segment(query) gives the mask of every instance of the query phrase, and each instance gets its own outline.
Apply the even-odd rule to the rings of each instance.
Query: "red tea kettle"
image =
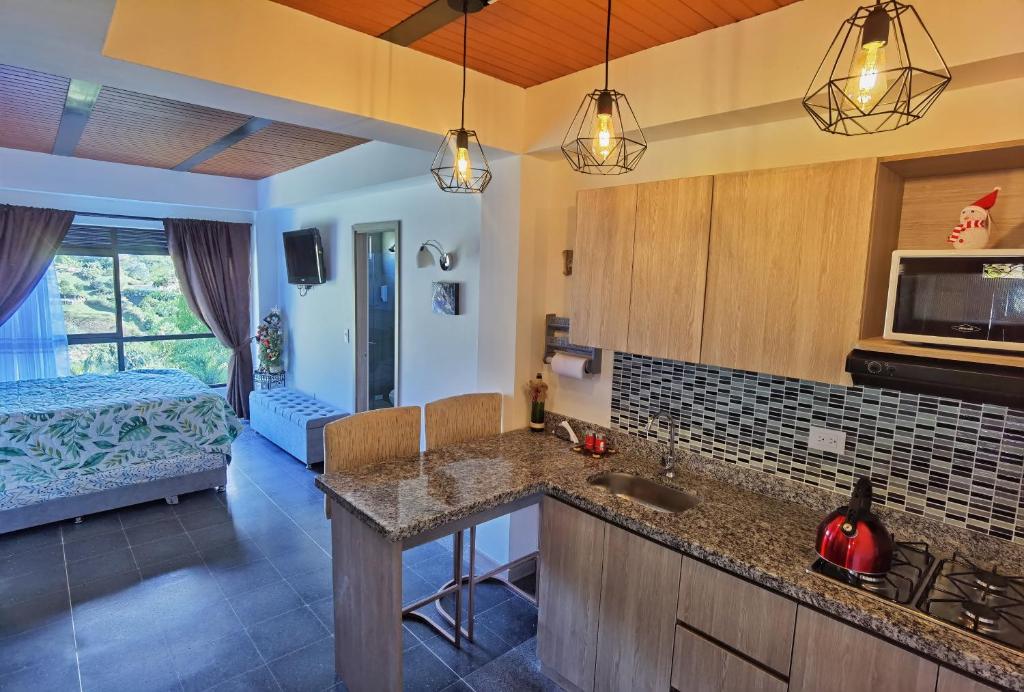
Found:
[[[821,558],[843,569],[860,574],[877,575],[887,573],[891,566],[893,550],[893,538],[878,517],[871,512],[872,488],[870,480],[865,476],[856,481],[848,506],[837,509],[826,517],[819,525],[817,530],[816,551]]]

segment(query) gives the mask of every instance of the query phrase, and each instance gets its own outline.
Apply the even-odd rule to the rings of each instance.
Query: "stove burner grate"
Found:
[[[1001,619],[1000,613],[997,610],[986,605],[975,601],[967,601],[962,604],[962,616],[969,627],[978,631],[985,631],[996,632],[1000,630],[999,623]]]
[[[987,592],[1001,594],[1006,592],[1010,585],[1010,579],[1004,575],[998,574],[993,571],[982,571],[975,574],[975,583]]]
[[[886,574],[866,574],[849,571],[832,564],[820,558],[811,565],[810,571],[832,579],[885,600],[905,605],[911,601],[918,585],[934,562],[927,544],[922,542],[896,542],[891,568]]]
[[[984,568],[956,553],[952,559],[942,562],[931,579],[929,588],[918,606],[922,611],[941,621],[1018,651],[1024,650],[1024,578],[1001,574],[995,569]]]

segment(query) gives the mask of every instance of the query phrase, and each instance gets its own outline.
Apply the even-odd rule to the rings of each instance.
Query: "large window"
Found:
[[[142,368],[174,368],[189,372],[208,384],[217,385],[225,383],[230,352],[219,344],[207,328],[190,310],[181,292],[167,248],[166,235],[162,229],[117,229],[74,225],[71,229],[55,260],[69,343],[69,354],[72,374],[103,373]]]

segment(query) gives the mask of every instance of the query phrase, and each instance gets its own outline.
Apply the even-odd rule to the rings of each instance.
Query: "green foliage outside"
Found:
[[[154,255],[119,255],[123,333],[125,337],[209,333],[209,329],[192,313],[180,291],[170,257]],[[113,268],[113,259],[109,257],[58,255],[55,262],[68,335],[116,332]],[[151,368],[175,368],[189,372],[208,384],[226,383],[229,351],[212,338],[141,342],[125,342],[126,369]],[[116,347],[113,343],[72,345],[68,348],[72,374],[116,372],[118,368]]]

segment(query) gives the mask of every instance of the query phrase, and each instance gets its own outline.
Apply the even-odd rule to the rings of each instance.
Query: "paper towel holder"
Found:
[[[601,349],[593,347],[571,344],[568,338],[570,322],[568,317],[563,317],[552,313],[546,315],[544,363],[549,364],[556,353],[560,352],[588,359],[584,370],[588,374],[592,375],[601,373]]]

